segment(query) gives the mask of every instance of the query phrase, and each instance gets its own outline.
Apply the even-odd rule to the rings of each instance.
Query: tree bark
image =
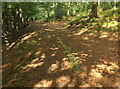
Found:
[[[98,17],[97,12],[97,10],[98,2],[92,2],[92,8],[90,17],[93,18],[95,17],[96,19]]]
[[[70,14],[70,3],[71,5],[70,1],[68,4],[68,7],[67,16],[71,15]]]

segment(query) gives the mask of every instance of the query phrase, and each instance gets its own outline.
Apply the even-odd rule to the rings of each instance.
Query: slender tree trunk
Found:
[[[47,9],[47,17],[49,18],[50,17],[49,12]]]
[[[17,37],[16,33],[17,35],[17,12],[15,12],[18,10],[13,11],[12,15],[13,13],[13,22],[12,35],[12,41],[14,41]]]
[[[98,2],[92,2],[92,8],[90,18],[93,18],[96,17],[94,18],[98,17],[97,12],[97,10]]]
[[[70,1],[68,4],[68,7],[67,16],[71,15],[70,14],[70,3],[71,5]]]

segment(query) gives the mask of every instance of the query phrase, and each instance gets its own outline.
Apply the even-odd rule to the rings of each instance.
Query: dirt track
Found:
[[[16,44],[14,48],[13,48],[7,51],[3,52],[3,80],[4,80],[8,81],[3,85],[7,87],[9,86],[18,87],[20,86],[25,87],[117,87],[118,85],[119,78],[118,55],[118,33],[108,32],[102,31],[100,35],[96,35],[96,33],[89,30],[83,33],[81,32],[81,33],[74,29],[67,29],[65,26],[65,22],[46,23],[44,22],[37,22],[28,27],[29,30],[33,30],[33,32],[31,33],[22,40],[19,42],[23,42],[24,44],[23,50],[19,49],[18,48]],[[63,40],[66,45],[72,48],[73,52],[73,53],[79,61],[79,73],[75,73],[72,68],[71,64],[68,60],[67,56],[64,51],[57,39],[57,37],[59,37]],[[25,61],[18,72],[15,72],[15,68],[22,60],[27,59],[28,59],[31,54],[35,54],[34,55],[33,59],[32,59]]]

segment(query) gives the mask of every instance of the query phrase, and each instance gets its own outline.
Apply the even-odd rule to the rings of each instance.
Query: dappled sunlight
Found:
[[[87,71],[87,69],[88,71],[87,66],[83,66],[82,63],[80,69],[84,71]]]
[[[87,37],[83,37],[84,40],[89,40],[89,38]]]
[[[84,83],[81,85],[78,86],[82,88],[84,87],[85,88],[91,88],[92,86],[91,85],[87,83]]]
[[[44,80],[46,79],[40,81],[40,82],[33,86],[34,87],[40,87],[38,88],[43,87],[51,87],[53,82],[52,80]]]
[[[86,58],[87,57],[91,57],[92,55],[87,54],[82,51],[78,54],[79,53],[71,53],[75,56],[76,60],[76,61],[79,65],[86,61],[85,57]]]
[[[38,32],[36,32],[38,31],[34,32],[33,37],[37,37],[38,36]]]
[[[37,31],[39,32],[36,33],[41,34],[45,32],[44,28]]]
[[[81,64],[87,60],[81,57],[77,57],[76,55],[75,59],[76,57],[76,63],[77,61],[80,65]]]
[[[44,63],[45,58],[46,58],[45,54],[41,54],[40,58],[38,57],[31,60],[30,63],[23,67],[21,67],[23,70],[28,71],[32,68],[34,68],[42,66]],[[34,54],[37,55],[41,53],[41,51],[39,51]],[[32,55],[32,53],[27,53],[30,55]],[[28,57],[29,57],[29,56],[28,55]]]
[[[3,68],[10,66],[10,63],[6,63],[8,64],[3,64],[2,67]]]
[[[39,55],[41,53],[41,49],[39,52],[38,50],[35,54],[35,55]]]
[[[83,28],[83,29],[79,31],[80,32],[73,34],[76,35],[80,35],[89,30],[85,28]]]
[[[43,26],[47,26],[48,24],[49,23],[44,23]]]
[[[115,40],[112,36],[111,38],[109,38],[110,41]]]
[[[5,72],[7,72],[5,71],[11,67],[11,63],[4,63],[6,64],[2,64],[0,67],[2,73]]]
[[[30,38],[30,36],[31,38],[33,34],[34,36],[35,32],[33,32],[31,33],[27,36],[22,39],[22,41],[24,41]]]
[[[113,33],[113,36],[118,38],[119,34],[119,32],[115,32],[117,33]]]
[[[89,33],[89,36],[91,36],[95,35],[95,33],[91,33],[93,32]]]
[[[118,23],[118,21],[112,21],[108,23],[104,23],[103,26],[104,27],[110,28],[113,27],[117,27]]]
[[[36,34],[36,32],[33,32],[23,38],[21,39],[21,43],[22,43],[26,40],[27,40],[32,37],[32,36]]]
[[[34,54],[35,56],[39,56],[41,54],[41,56],[44,55],[46,54],[42,54],[41,53],[41,48],[39,48],[39,51],[35,52]],[[31,52],[30,50],[25,56],[25,58],[27,58],[31,55],[33,54],[32,50]],[[43,57],[41,57],[41,58],[42,58]]]
[[[36,58],[32,60],[31,63],[36,63],[39,59],[40,58]]]
[[[53,48],[49,48],[54,51],[55,51],[59,49],[60,48],[57,47]]]
[[[22,37],[15,42],[12,43],[5,49],[8,50],[16,45],[17,46],[21,43],[22,43],[27,40],[31,37],[33,37],[31,36],[35,34],[35,32],[31,32],[33,33],[23,35]]]
[[[66,36],[71,37],[73,35],[68,35]]]
[[[81,78],[85,78],[87,75],[87,73],[85,72],[83,72],[79,74],[80,79]]]
[[[27,66],[22,69],[24,69],[29,67],[30,68],[35,68],[39,66],[41,66],[45,63],[43,62],[39,63],[33,64],[28,64]]]
[[[96,32],[92,32],[88,34],[90,35],[88,36],[93,37],[97,37],[97,36]]]
[[[68,61],[63,61],[61,64],[61,69],[59,69],[63,71],[64,70],[72,69],[72,63]]]
[[[74,53],[70,53],[76,56],[79,54],[75,52],[72,52]]]
[[[57,78],[56,82],[59,88],[60,87],[65,87],[71,80],[70,76],[62,76],[58,78]]]
[[[85,44],[83,43],[84,46],[86,46],[90,47],[92,45],[90,44]]]
[[[91,70],[89,74],[90,75],[91,85],[92,83],[95,87],[99,87],[97,86],[102,87],[109,86],[110,87],[114,85],[115,86],[117,86],[116,82],[115,84],[116,79],[113,83],[114,78],[113,80],[112,77],[113,79],[115,75],[116,76],[118,74],[118,70],[119,68],[117,64],[112,62],[102,61],[103,62],[95,65],[93,65],[91,66]]]
[[[59,62],[57,60],[55,64],[51,64],[51,65],[48,70],[48,73],[57,72],[57,71],[59,67]]]
[[[8,50],[14,46],[15,44],[15,43],[14,41],[11,45],[6,48],[6,50]]]
[[[98,38],[105,38],[109,36],[109,33],[107,32],[103,32],[105,31],[101,32],[101,36]]]
[[[98,72],[98,69],[91,69],[91,71],[90,76],[96,81],[97,81],[103,77],[101,73]]]
[[[117,47],[118,33],[116,29],[114,29],[114,26],[117,26],[116,21],[114,24],[108,23],[108,26],[103,28],[102,23],[98,21],[98,18],[88,19],[88,17],[82,18],[80,15],[80,18],[74,22],[70,22],[71,26],[67,28],[67,24],[69,21],[64,24],[61,20],[59,21],[52,22],[52,20],[48,21],[49,17],[44,19],[43,20],[42,24],[37,22],[38,23],[35,22],[31,23],[31,27],[24,32],[29,33],[23,36],[25,37],[20,38],[19,42],[15,45],[16,43],[11,44],[11,48],[14,44],[16,48],[9,51],[4,54],[4,59],[3,70],[5,78],[5,83],[6,81],[10,81],[13,79],[17,79],[11,83],[10,84],[16,87],[22,86],[25,87],[31,86],[35,88],[56,87],[83,87],[81,88],[88,87],[102,87],[106,85],[111,85],[112,87],[112,83],[116,82],[118,75],[117,76],[119,70],[118,61],[116,63],[117,57]],[[50,12],[50,19],[55,18],[51,15],[55,13]],[[72,27],[72,23],[74,27]],[[80,20],[83,19],[83,21]],[[111,61],[116,61],[114,62]]]
[[[38,45],[38,44],[35,40],[31,41],[27,41],[30,40],[31,36],[32,38],[35,33],[36,35],[36,32],[31,32],[33,33],[23,35],[23,37],[20,37],[17,41],[12,43],[6,50],[8,50],[13,47],[15,46],[15,48],[21,46],[19,45],[23,46],[24,44],[24,49],[27,44],[29,45],[30,44],[28,43],[33,44],[29,46]]]
[[[63,58],[62,61],[68,61],[68,60],[67,56],[66,58]]]
[[[52,47],[54,48],[49,48],[54,52],[50,55],[52,56],[55,56],[57,52],[59,49],[58,47]]]
[[[45,59],[43,58],[46,58],[46,56],[47,55],[43,54],[42,53],[41,58]]]
[[[105,38],[109,36],[106,34],[104,35],[102,35],[98,38]]]
[[[60,49],[57,47],[53,48],[49,48],[54,51]]]
[[[34,45],[38,44],[36,40],[33,40],[29,42],[30,44]]]
[[[25,58],[29,57],[32,53],[33,52],[27,52],[29,53],[25,55]]]
[[[119,33],[117,32],[115,33],[113,33],[111,37],[108,39],[111,41],[118,41],[119,39]]]
[[[51,55],[51,56],[55,56],[57,54],[54,53],[52,54]]]
[[[71,79],[70,83],[66,86],[68,87],[75,87],[75,85],[77,81],[76,77],[75,79],[74,77],[73,79]]]
[[[96,68],[96,70],[102,73],[105,72],[109,74],[115,74],[119,68],[117,64],[116,63],[108,62],[104,62],[103,64],[93,65],[92,67]]]
[[[109,37],[108,41],[109,40],[115,40],[113,41],[118,40],[118,32],[110,33],[112,32],[101,31],[100,37],[98,38],[105,38]]]
[[[92,57],[92,55],[84,53],[81,53],[80,56],[80,58]],[[90,49],[89,51],[91,51]],[[87,46],[88,46],[88,45],[87,44]]]
[[[43,40],[41,39],[43,38],[38,38],[39,41]]]
[[[53,32],[55,30],[49,29],[45,29],[43,30]]]
[[[28,64],[24,67],[21,69],[26,70],[26,69],[29,70],[31,68],[35,68],[39,66],[42,66],[44,63],[43,59],[36,58],[32,60],[30,64]]]

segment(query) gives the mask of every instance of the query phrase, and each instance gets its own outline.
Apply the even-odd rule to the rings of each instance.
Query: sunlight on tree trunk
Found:
[[[71,15],[70,14],[70,4],[72,3],[68,2],[68,7],[67,16]]]

